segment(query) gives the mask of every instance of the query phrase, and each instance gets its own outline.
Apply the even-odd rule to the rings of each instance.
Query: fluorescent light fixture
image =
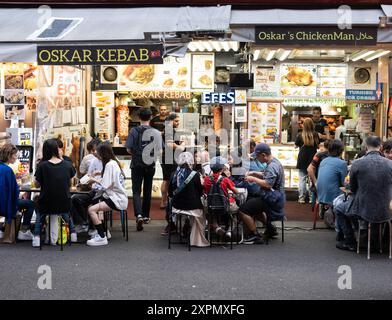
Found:
[[[365,59],[368,62],[375,59],[390,53],[392,51],[386,50],[381,50],[377,51],[374,55],[372,55]]]
[[[254,53],[253,60],[256,61],[257,61],[260,55],[261,50],[255,50]]]
[[[278,60],[282,61],[286,60],[291,53],[291,50],[284,50],[283,53],[280,54],[278,58]]]
[[[201,42],[202,41],[196,41],[195,43],[194,41],[195,47],[196,47],[198,51],[204,51],[205,48],[204,47]]]
[[[375,53],[375,51],[373,50],[368,51],[364,50],[366,51],[358,54],[358,55],[351,59],[353,61],[357,61],[364,58],[369,56]]]
[[[188,45],[188,49],[193,52],[196,51],[196,48],[193,42],[190,42]]]
[[[270,61],[274,56],[276,52],[276,50],[272,50],[267,54],[266,61]]]

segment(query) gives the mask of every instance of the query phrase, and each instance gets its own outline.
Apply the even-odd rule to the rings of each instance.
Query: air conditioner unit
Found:
[[[118,75],[118,71],[117,66],[112,66],[104,65],[100,67],[100,83],[103,84],[115,84],[117,83]]]

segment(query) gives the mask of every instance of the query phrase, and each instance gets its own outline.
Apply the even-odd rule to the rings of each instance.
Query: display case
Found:
[[[284,168],[285,178],[285,189],[298,189],[299,183],[299,174],[298,169],[296,169],[298,155],[299,149],[293,144],[289,144],[285,145],[272,145],[271,148],[272,155],[279,160],[282,164]]]

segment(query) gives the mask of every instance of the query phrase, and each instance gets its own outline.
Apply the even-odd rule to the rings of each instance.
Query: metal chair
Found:
[[[171,249],[171,245],[174,244],[185,244],[182,239],[182,218],[183,214],[176,214],[176,221],[174,222],[176,226],[176,233],[179,234],[179,242],[172,242],[172,234],[171,230],[169,230],[168,239],[168,249]],[[188,247],[188,251],[191,251],[190,237],[191,231],[190,229],[187,235],[187,241],[186,243]],[[172,220],[172,216],[171,215],[170,220]]]
[[[128,226],[128,214],[127,210],[120,210],[120,216],[121,228],[123,235],[123,237],[125,237],[127,242],[129,240],[128,231],[129,233]],[[111,211],[107,211],[105,212],[104,213],[104,218],[103,223],[104,229],[107,235],[108,227],[108,223],[110,223],[111,228],[113,224],[113,212]]]
[[[389,227],[389,259],[392,259],[392,238],[391,221],[389,220],[388,222],[378,223],[379,225],[379,242],[380,252],[382,255],[382,226],[385,226],[387,223]],[[371,240],[371,228],[372,224],[377,224],[368,222],[368,228],[367,226],[368,231],[367,252],[367,259],[370,260]],[[360,237],[361,231],[360,222],[358,227],[357,242],[357,254],[361,253],[360,252]]]

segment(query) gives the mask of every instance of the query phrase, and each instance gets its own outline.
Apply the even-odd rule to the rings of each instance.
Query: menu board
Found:
[[[4,97],[4,109],[5,107],[4,118],[6,120],[11,120],[13,116],[17,116],[19,120],[25,120],[25,106],[24,83],[24,71],[22,63],[5,63],[3,68],[4,74],[4,89],[3,93]]]
[[[249,105],[250,112],[249,115],[249,130],[250,138],[255,140],[257,144],[258,143],[263,142],[271,143],[276,140],[281,131],[281,107],[280,103],[251,102]]]
[[[212,53],[210,54],[192,54],[192,76],[191,89],[198,89],[205,90],[214,91],[214,77],[215,73],[214,58],[214,54]]]
[[[317,65],[299,64],[282,64],[280,71],[280,92],[282,96],[293,97],[317,97]]]
[[[115,104],[114,94],[113,90],[112,92],[103,92],[96,91],[92,92],[92,107],[102,108],[105,107],[111,107],[113,108]]]
[[[277,67],[273,66],[268,67],[262,66],[256,66],[254,69],[254,89],[249,91],[249,97],[277,97],[279,90],[279,73]]]
[[[286,146],[282,145],[284,146],[271,146],[271,150],[274,156],[275,157],[281,162],[284,167],[296,167],[297,163],[298,155],[299,150],[292,145],[293,146]]]
[[[325,97],[344,98],[345,96],[346,81],[347,73],[347,65],[323,65],[319,66],[319,70],[318,84],[319,82],[318,95],[321,97]]]
[[[190,90],[191,78],[191,72],[190,68],[191,64],[191,54],[185,54],[184,58],[168,57],[164,58],[164,64],[158,65],[149,64],[147,65],[122,65],[118,66],[119,76],[118,91],[128,91],[175,91],[182,90],[180,91]]]

